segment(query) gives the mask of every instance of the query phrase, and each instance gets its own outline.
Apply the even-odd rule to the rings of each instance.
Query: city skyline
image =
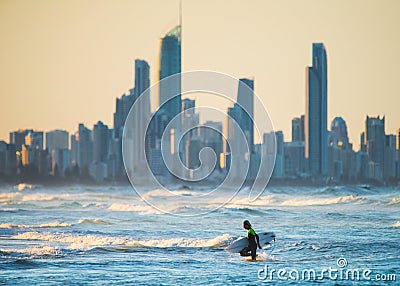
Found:
[[[255,76],[255,93],[260,96],[270,112],[276,130],[282,130],[289,139],[291,119],[304,113],[305,105],[304,94],[305,86],[304,69],[311,61],[310,44],[318,41],[326,43],[329,60],[328,75],[328,125],[336,115],[343,117],[347,123],[351,142],[357,151],[365,116],[385,115],[387,119],[386,133],[394,134],[398,127],[399,116],[395,109],[397,90],[395,86],[396,66],[400,65],[400,56],[393,51],[398,50],[399,36],[393,33],[396,29],[394,2],[386,2],[387,6],[376,3],[355,2],[344,5],[345,2],[325,2],[325,6],[313,1],[303,1],[297,12],[284,10],[289,15],[284,16],[281,10],[288,2],[281,4],[269,2],[229,2],[214,3],[205,24],[199,18],[204,8],[193,2],[183,1],[183,71],[198,69],[216,70],[240,77]],[[1,56],[2,99],[6,101],[1,112],[0,139],[8,141],[8,133],[21,127],[42,130],[65,129],[72,135],[80,121],[89,127],[100,120],[112,127],[113,101],[133,86],[131,67],[134,59],[140,58],[149,62],[152,81],[156,70],[157,40],[176,24],[178,19],[178,1],[157,3],[163,13],[150,9],[157,2],[127,4],[121,2],[111,7],[105,2],[96,2],[101,9],[94,14],[89,13],[92,2],[88,1],[78,9],[77,2],[61,2],[57,3],[37,2],[32,9],[43,10],[39,13],[25,13],[20,5],[30,6],[29,2],[11,2],[3,1],[1,26],[5,39],[5,46]],[[126,9],[134,15],[132,22],[116,22],[114,27],[125,26],[112,38],[113,27],[104,30],[109,39],[100,41],[99,29],[94,24],[102,25],[101,18],[114,19],[117,12],[124,14]],[[249,21],[241,26],[233,20],[245,9],[253,19],[242,16]],[[149,16],[151,11],[158,20],[144,29],[139,23]],[[292,22],[285,22],[292,15],[296,21],[301,19],[299,28],[294,27]],[[313,12],[315,17],[313,27],[306,15]],[[373,25],[367,21],[373,15],[380,19]],[[21,23],[34,22],[31,26],[15,26],[19,19]],[[341,23],[333,27],[334,19],[340,15]],[[62,25],[57,29],[49,24],[54,21]],[[29,45],[19,45],[21,40],[29,41]],[[280,33],[270,28],[278,24]],[[239,34],[240,45],[233,44]],[[71,15],[75,17],[77,23],[72,25]],[[220,16],[227,22],[216,22]],[[98,49],[93,55],[88,54],[93,49]],[[268,11],[276,12],[277,16],[270,15]],[[212,45],[200,44],[206,40]],[[281,102],[294,102],[287,106]],[[294,8],[301,4],[290,3]],[[222,50],[231,50],[224,55]],[[79,23],[84,28],[80,32]],[[242,32],[252,27],[246,34]],[[282,56],[273,59],[278,53]],[[350,41],[352,35],[356,40]],[[358,13],[352,13],[356,8]]]
[[[225,129],[228,143],[224,143],[221,134],[216,137],[199,126],[200,113],[196,113],[196,100],[185,99],[181,102],[180,76],[179,72],[181,60],[180,45],[175,44],[164,47],[164,40],[174,44],[181,35],[168,33],[159,48],[164,59],[159,67],[160,77],[165,69],[175,76],[161,81],[156,93],[147,90],[150,83],[149,65],[146,61],[137,59],[134,63],[135,85],[128,94],[116,99],[113,129],[98,120],[91,130],[80,124],[76,133],[71,135],[71,148],[68,147],[68,132],[61,130],[46,132],[29,129],[10,132],[10,144],[0,140],[0,176],[28,178],[35,175],[44,178],[90,178],[98,182],[106,180],[120,180],[127,175],[132,184],[137,184],[143,176],[147,179],[158,175],[163,182],[172,182],[178,179],[188,180],[202,178],[213,180],[222,179],[225,173],[234,183],[242,179],[255,184],[265,159],[271,172],[264,168],[262,174],[269,181],[269,175],[276,179],[303,179],[330,182],[361,182],[366,181],[392,183],[400,177],[399,158],[400,134],[385,134],[385,117],[366,117],[365,128],[360,137],[360,150],[355,152],[349,140],[346,121],[340,116],[335,117],[331,124],[331,131],[327,130],[327,113],[328,61],[324,43],[312,43],[312,65],[306,68],[307,89],[305,114],[292,119],[292,141],[285,140],[283,131],[266,129],[261,144],[254,144],[254,128],[259,126],[253,122],[254,107],[262,105],[259,101],[254,106],[254,79],[243,78],[238,80],[235,103],[227,108],[225,128],[222,122],[206,121],[207,128]],[[213,165],[213,154],[200,160],[206,163],[203,167],[198,156],[205,147],[211,147],[219,159],[219,165]],[[158,100],[159,108],[150,116],[150,103]],[[176,112],[180,112],[178,122],[169,127],[169,123]],[[181,128],[195,128],[184,135],[181,141],[175,141],[185,131]],[[168,97],[178,94],[178,102],[172,104]],[[269,120],[266,113],[261,120]],[[139,184],[149,184],[148,179]],[[181,169],[179,161],[186,165]],[[233,119],[238,125],[234,124],[229,118]]]

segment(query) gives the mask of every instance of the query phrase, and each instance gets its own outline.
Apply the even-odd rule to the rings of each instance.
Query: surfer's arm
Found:
[[[262,249],[262,247],[261,247],[258,234],[255,234],[256,239],[259,249]]]

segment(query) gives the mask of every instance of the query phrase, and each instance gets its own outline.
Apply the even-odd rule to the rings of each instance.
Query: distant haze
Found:
[[[335,116],[342,116],[347,122],[351,142],[358,148],[359,134],[363,129],[366,115],[386,115],[386,133],[394,133],[400,126],[399,97],[400,61],[400,1],[347,1],[343,0],[325,1],[273,1],[255,0],[217,1],[207,0],[203,1],[183,0],[183,71],[196,70],[213,70],[239,77],[254,76],[255,90],[269,110],[276,129],[284,131],[286,141],[291,139],[291,119],[305,113],[305,67],[311,64],[311,47],[313,42],[323,42],[327,50],[328,60],[328,126]],[[0,5],[0,33],[1,37],[0,58],[0,139],[8,141],[8,133],[19,128],[32,128],[45,131],[58,128],[76,132],[79,121],[91,128],[99,119],[112,128],[112,115],[115,109],[115,100],[133,86],[133,61],[138,58],[149,61],[153,81],[160,37],[178,23],[178,1],[152,1],[48,0],[1,0]]]

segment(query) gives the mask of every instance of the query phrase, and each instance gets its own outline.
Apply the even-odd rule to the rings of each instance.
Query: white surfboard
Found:
[[[238,253],[248,246],[248,241],[246,237],[241,237],[243,238],[239,238],[224,249],[227,251],[233,253]],[[270,243],[270,242],[275,240],[275,233],[273,232],[259,232],[261,233],[257,233],[259,237],[260,244],[262,247]]]

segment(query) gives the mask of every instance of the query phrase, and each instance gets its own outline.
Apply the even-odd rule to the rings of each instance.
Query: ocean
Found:
[[[135,193],[131,187],[78,186],[62,187],[27,187],[20,190],[12,186],[0,188],[0,285],[54,285],[59,284],[78,285],[177,285],[288,284],[321,283],[329,285],[395,285],[400,279],[400,188],[356,186],[320,187],[268,187],[260,198],[250,203],[248,199],[248,189],[243,190],[224,205],[214,200],[197,203],[195,198],[207,191],[176,187],[174,195],[168,196],[158,190],[147,190],[142,197]],[[224,251],[225,247],[246,233],[241,224],[245,218],[251,222],[256,232],[273,231],[276,235],[276,242],[258,251],[258,262],[249,262],[241,256]],[[171,215],[145,203],[142,198],[149,198],[174,210]],[[188,205],[180,205],[175,198],[176,193],[194,202]],[[220,197],[226,198],[231,195],[229,190],[220,190]]]

